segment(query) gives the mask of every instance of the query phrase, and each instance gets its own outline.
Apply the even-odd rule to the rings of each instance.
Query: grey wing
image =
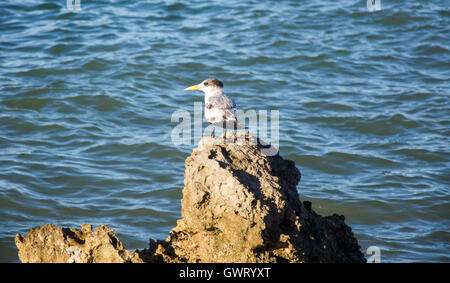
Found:
[[[221,121],[213,124],[229,129],[247,129],[245,126],[238,124],[236,113],[236,105],[233,100],[224,94],[224,95],[210,97],[208,100],[207,108],[209,107],[210,109],[214,108],[222,111],[225,117],[222,118],[225,118]]]
[[[236,106],[234,102],[233,102],[231,98],[224,94],[222,95],[217,95],[209,97],[208,102],[213,108],[224,109],[236,111]]]
[[[226,114],[226,118],[227,120],[231,119],[235,120],[236,119],[235,115],[236,109],[236,105],[232,100],[231,98],[224,94],[222,95],[218,95],[209,97],[207,107],[212,108],[223,110]]]

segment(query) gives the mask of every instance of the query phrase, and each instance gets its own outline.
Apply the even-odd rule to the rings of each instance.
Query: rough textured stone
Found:
[[[53,224],[48,224],[41,227],[32,229],[24,236],[17,234],[15,238],[15,243],[19,250],[19,258],[22,262],[31,263],[118,263],[132,262],[135,263],[143,261],[137,252],[131,252],[125,249],[112,230],[105,225],[101,225],[94,231],[92,231],[92,225],[82,225],[80,230],[69,228],[58,227]]]
[[[264,156],[261,152],[262,145],[246,133],[229,134],[227,140],[236,142],[226,142],[221,138],[203,137],[198,146],[186,160],[186,165],[182,204],[182,218],[171,232],[167,240],[178,258],[190,262],[365,262],[364,257],[350,228],[344,222],[344,217],[336,215],[323,217],[312,211],[310,203],[300,201],[296,188],[301,176],[294,163],[279,156]]]

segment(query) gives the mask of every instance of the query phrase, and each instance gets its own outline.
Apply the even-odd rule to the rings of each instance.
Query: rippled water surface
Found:
[[[186,87],[214,76],[224,81],[226,91],[242,110],[280,110],[280,155],[295,161],[303,176],[298,188],[302,200],[312,200],[314,210],[323,215],[342,213],[357,236],[363,252],[370,246],[380,247],[382,262],[441,261],[450,262],[449,205],[450,171],[449,13],[447,1],[382,1],[382,11],[368,12],[365,0],[325,1],[81,1],[81,12],[67,10],[66,0],[40,1],[6,1],[0,3],[0,261],[17,262],[18,258],[13,239],[15,234],[48,223],[73,227],[86,223],[110,225],[128,249],[145,248],[149,238],[165,239],[180,215],[185,159],[196,145],[173,146],[170,133],[177,124],[170,121],[173,111],[184,109],[193,114],[194,102],[203,100],[201,93],[182,91]]]

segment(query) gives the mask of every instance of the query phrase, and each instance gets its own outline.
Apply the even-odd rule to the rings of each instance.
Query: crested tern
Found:
[[[184,89],[185,91],[192,90],[199,90],[204,92],[205,96],[205,117],[208,122],[213,125],[213,130],[212,135],[214,138],[214,126],[225,128],[225,132],[228,129],[244,129],[246,128],[238,123],[236,115],[236,105],[230,97],[223,92],[223,83],[217,79],[213,78],[209,78],[196,85]]]

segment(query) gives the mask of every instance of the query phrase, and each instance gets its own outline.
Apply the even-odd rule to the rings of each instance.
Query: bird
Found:
[[[223,82],[215,78],[209,78],[204,80],[200,83],[184,89],[185,91],[196,90],[203,91],[205,95],[205,117],[208,122],[213,125],[212,137],[214,137],[215,126],[221,127],[227,129],[247,129],[238,123],[236,115],[237,107],[233,100],[223,92]]]

